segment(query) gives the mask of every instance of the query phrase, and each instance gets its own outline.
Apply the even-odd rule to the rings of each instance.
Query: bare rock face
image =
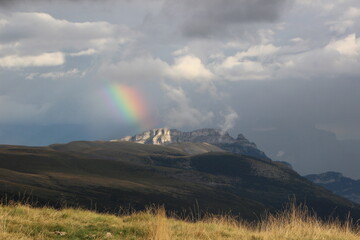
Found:
[[[178,143],[187,142],[205,142],[210,144],[227,143],[234,143],[240,141],[244,143],[249,142],[240,134],[237,140],[233,138],[226,132],[222,134],[221,129],[202,129],[196,130],[189,132],[183,132],[175,129],[163,128],[153,129],[134,136],[128,136],[121,139],[118,141],[128,141],[145,144],[149,144],[162,145]]]
[[[270,160],[264,153],[257,148],[255,144],[249,141],[240,133],[236,139],[230,136],[228,132],[223,132],[219,129],[208,128],[204,129],[195,130],[190,132],[183,132],[175,129],[163,128],[159,128],[157,129],[153,129],[134,136],[128,136],[118,140],[112,140],[115,141],[127,141],[145,144],[164,145],[180,143],[186,142],[199,143],[209,143],[229,152],[251,156],[266,160]]]
[[[163,145],[172,143],[171,134],[172,136],[171,130],[166,128],[162,128],[158,129],[153,129],[134,136],[132,137],[126,137],[119,140],[125,141],[128,141],[145,144]]]

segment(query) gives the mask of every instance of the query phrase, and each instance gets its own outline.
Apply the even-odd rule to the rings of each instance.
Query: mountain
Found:
[[[360,180],[356,180],[346,177],[344,177],[341,173],[335,172],[324,172],[326,173],[316,174],[307,175],[304,177],[315,183],[339,195],[352,201],[360,204]]]
[[[165,145],[171,145],[175,146],[178,144],[189,143],[205,143],[213,145],[218,147],[223,150],[234,153],[239,154],[246,155],[258,158],[265,160],[270,160],[265,154],[256,147],[255,143],[249,141],[240,133],[236,139],[230,136],[228,132],[224,132],[220,129],[215,129],[209,128],[196,130],[189,132],[183,132],[175,129],[163,128],[150,130],[134,136],[128,136],[118,140],[112,140],[115,141],[126,141],[144,144]],[[219,151],[219,149],[212,150],[210,148],[209,151]]]
[[[228,213],[244,219],[257,220],[267,211],[274,212],[282,209],[294,196],[298,202],[304,202],[321,217],[332,216],[345,217],[349,211],[355,219],[360,219],[360,206],[310,182],[289,168],[266,159],[214,150],[218,147],[203,143],[180,142],[164,145],[142,144],[124,141],[80,141],[64,144],[56,144],[45,147],[35,147],[0,145],[0,191],[3,201],[20,200],[37,205],[49,205],[54,207],[71,206],[93,209],[103,212],[118,212],[120,207],[124,208],[143,209],[150,204],[164,205],[166,209],[177,212],[180,216],[201,215],[205,213]],[[206,149],[212,150],[204,153],[188,153],[188,149]]]

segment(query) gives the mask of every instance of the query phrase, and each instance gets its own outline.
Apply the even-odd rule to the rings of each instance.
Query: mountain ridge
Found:
[[[248,155],[270,161],[270,158],[267,157],[265,153],[258,149],[255,143],[251,142],[247,139],[241,134],[238,134],[237,138],[233,138],[229,133],[220,129],[211,128],[207,128],[199,129],[188,132],[180,131],[176,129],[164,128],[157,128],[140,133],[133,136],[127,136],[123,138],[116,140],[110,140],[114,142],[121,141],[136,142],[134,143],[146,144],[161,145],[178,144],[186,142],[197,143],[207,143],[219,147],[219,148],[232,153]]]

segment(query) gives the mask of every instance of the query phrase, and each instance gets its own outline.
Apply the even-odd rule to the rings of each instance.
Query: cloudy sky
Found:
[[[93,140],[118,138],[154,127],[168,127],[186,130],[205,127],[220,127],[234,134],[255,130],[264,131],[286,127],[296,129],[299,134],[305,129],[324,130],[334,134],[338,140],[360,139],[360,22],[360,2],[356,0],[262,0],[107,0],[103,1],[89,0],[28,0],[0,0],[0,143],[37,145],[81,139]],[[142,108],[134,113],[133,118],[124,118],[124,109],[119,108],[111,91],[115,86],[135,91]],[[311,172],[308,165],[302,171]],[[332,170],[319,167],[315,170]]]

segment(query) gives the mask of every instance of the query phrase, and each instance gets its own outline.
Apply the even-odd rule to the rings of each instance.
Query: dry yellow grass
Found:
[[[233,239],[256,240],[311,240],[360,240],[360,230],[350,223],[341,223],[337,221],[329,222],[323,222],[310,215],[305,208],[293,207],[279,214],[269,216],[258,224],[254,225],[239,222],[229,217],[219,217],[213,216],[194,223],[167,217],[163,208],[147,210],[143,212],[133,213],[127,216],[116,216],[108,214],[100,214],[86,210],[74,209],[55,210],[50,208],[35,209],[25,205],[13,205],[9,206],[1,205],[0,210],[0,239],[22,240],[35,239],[39,240],[60,239],[136,239],[162,240],[179,239],[183,240],[198,239]]]

